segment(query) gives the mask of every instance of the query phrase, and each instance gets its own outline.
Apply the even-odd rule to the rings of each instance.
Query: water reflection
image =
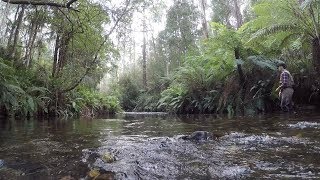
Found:
[[[91,120],[1,120],[0,125],[0,160],[5,163],[0,169],[0,179],[34,178],[39,179],[59,179],[66,176],[70,176],[77,179],[86,177],[90,180],[90,173],[98,172],[100,177],[120,179],[181,179],[185,178],[189,179],[270,178],[319,178],[320,166],[319,162],[320,156],[319,132],[320,114],[303,114],[299,115],[285,114],[251,117],[240,117],[231,119],[209,115],[187,115],[183,116],[155,115],[141,115],[129,114],[129,115]],[[179,136],[189,134],[198,130],[213,132],[223,135],[218,141],[195,142],[180,140]],[[106,154],[110,155],[115,161],[105,161]]]

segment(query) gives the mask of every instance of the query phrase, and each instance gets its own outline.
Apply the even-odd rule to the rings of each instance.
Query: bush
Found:
[[[70,97],[69,107],[71,107],[72,111],[83,116],[91,117],[93,116],[107,114],[113,114],[121,110],[120,105],[118,98],[114,96],[110,96],[106,94],[101,93],[96,90],[86,87],[79,87],[74,94]]]

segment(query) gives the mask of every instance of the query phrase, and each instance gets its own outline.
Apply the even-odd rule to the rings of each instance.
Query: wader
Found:
[[[280,96],[281,100],[281,104],[280,105],[282,110],[284,111],[288,111],[292,109],[293,108],[292,97],[294,91],[293,88],[289,87],[288,88],[284,88],[281,92]]]

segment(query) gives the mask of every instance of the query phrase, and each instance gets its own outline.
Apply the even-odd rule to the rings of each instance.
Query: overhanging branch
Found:
[[[72,4],[78,0],[70,0],[65,4],[63,4],[48,0],[1,0],[1,1],[12,4],[26,4],[38,6],[49,6],[62,8],[66,8],[70,9],[75,10],[75,9],[71,7]]]

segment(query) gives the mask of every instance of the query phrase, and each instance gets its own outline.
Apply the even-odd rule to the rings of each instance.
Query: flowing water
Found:
[[[0,179],[68,179],[93,179],[94,170],[99,171],[101,179],[262,179],[320,179],[320,113],[305,113],[303,114],[276,114],[253,117],[242,117],[230,119],[211,115],[193,116],[172,116],[160,114],[130,114],[100,119],[88,120],[2,120],[0,124]],[[212,132],[222,135],[218,140],[210,140],[198,142],[183,140],[178,137],[200,130]],[[112,157],[110,161],[106,160],[106,156]]]

